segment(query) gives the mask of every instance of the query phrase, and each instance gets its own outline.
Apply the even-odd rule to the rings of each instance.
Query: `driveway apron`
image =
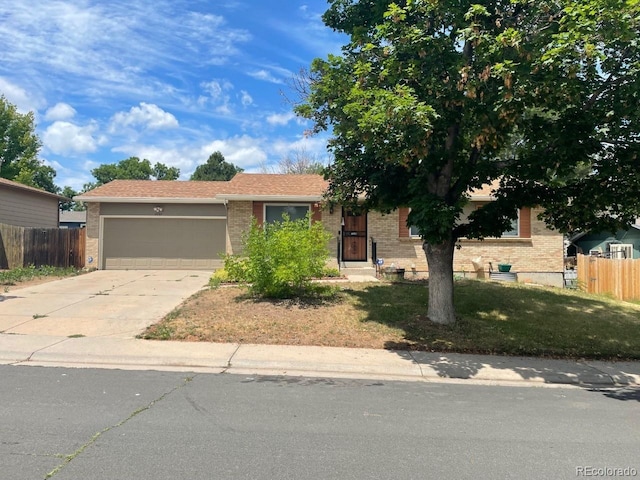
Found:
[[[186,299],[206,286],[211,273],[204,271],[158,271],[154,270],[136,271],[115,271],[103,270],[2,293],[0,291],[0,333],[15,334],[59,336],[103,336],[121,338],[131,338],[169,313]]]

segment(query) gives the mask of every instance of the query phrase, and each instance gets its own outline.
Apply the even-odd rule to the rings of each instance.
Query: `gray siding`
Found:
[[[219,216],[226,217],[226,209],[224,205],[220,204],[165,204],[159,202],[157,203],[134,204],[124,203],[104,203],[100,204],[100,215],[113,215],[122,216],[133,215],[144,216],[155,215],[154,207],[159,206],[163,208],[162,216]]]
[[[58,201],[55,197],[51,197],[33,192],[19,190],[11,188],[7,188],[0,185],[0,223],[24,227],[31,227],[54,228],[58,227],[58,220],[59,210]]]

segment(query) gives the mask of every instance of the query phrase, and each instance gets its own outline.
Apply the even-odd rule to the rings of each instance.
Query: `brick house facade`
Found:
[[[261,224],[269,209],[294,208],[311,210],[313,221],[321,221],[332,237],[329,243],[330,265],[338,267],[349,265],[344,251],[340,256],[338,249],[345,250],[361,241],[359,264],[373,264],[374,257],[383,259],[386,266],[393,264],[406,270],[408,276],[427,276],[428,269],[420,238],[412,235],[406,223],[408,210],[401,208],[389,214],[368,212],[360,233],[353,232],[354,237],[344,236],[346,214],[340,206],[323,207],[322,196],[327,184],[319,175],[238,174],[230,182],[176,182],[114,181],[76,198],[87,203],[87,257],[93,259],[88,267],[105,268],[107,259],[99,258],[111,250],[104,245],[105,227],[103,202],[113,202],[119,204],[140,204],[132,218],[157,218],[170,211],[172,203],[187,205],[170,218],[176,221],[185,218],[215,222],[216,228],[222,230],[213,262],[200,265],[219,267],[219,253],[239,254],[242,248],[242,234],[247,231],[254,216]],[[458,276],[476,277],[472,260],[479,260],[486,273],[490,262],[495,269],[498,263],[510,262],[520,281],[563,286],[563,235],[549,229],[537,218],[540,209],[521,209],[516,231],[507,237],[482,240],[459,239],[460,248],[454,253],[454,270]],[[489,189],[472,193],[470,208],[490,200]],[[150,267],[164,264],[153,258],[148,261]],[[211,204],[208,211],[197,203],[205,201]],[[166,268],[176,264],[171,258]],[[191,214],[198,208],[199,214]]]

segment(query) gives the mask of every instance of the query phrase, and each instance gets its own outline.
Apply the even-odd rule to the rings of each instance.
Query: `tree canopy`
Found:
[[[150,161],[146,159],[141,160],[137,157],[130,157],[117,163],[111,164],[104,164],[90,171],[96,180],[96,183],[86,186],[92,188],[109,182],[117,179],[140,180],[177,180],[180,174],[179,168],[173,167],[169,167],[161,163],[155,163],[153,166]]]
[[[198,165],[190,178],[191,180],[202,181],[224,181],[231,180],[236,174],[244,171],[244,169],[236,166],[230,162],[226,162],[224,156],[220,151],[213,152],[204,164]]]
[[[0,95],[0,177],[15,181],[23,184],[43,189],[56,194],[59,189],[54,183],[55,170],[38,159],[38,155],[41,143],[35,132],[34,112],[22,114],[17,111],[16,106],[7,101],[4,95]]]
[[[453,323],[453,251],[458,238],[498,237],[516,217],[518,207],[542,205],[546,223],[563,231],[583,229],[613,229],[629,224],[640,212],[640,108],[640,3],[636,0],[522,0],[473,2],[412,0],[329,0],[330,7],[323,18],[328,26],[351,37],[342,54],[314,60],[304,101],[296,107],[298,113],[312,120],[316,132],[332,127],[333,136],[328,145],[335,159],[329,169],[330,195],[339,201],[354,202],[364,197],[364,207],[387,212],[401,206],[411,207],[408,222],[420,230],[430,274],[428,317],[439,323]],[[465,223],[460,221],[462,209],[469,200],[469,191],[499,180],[495,201],[475,211]]]

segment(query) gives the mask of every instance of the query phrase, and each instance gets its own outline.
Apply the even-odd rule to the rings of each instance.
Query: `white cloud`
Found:
[[[272,83],[279,84],[284,84],[283,80],[274,76],[272,73],[264,69],[253,71],[254,72],[249,72],[249,76],[256,79]]]
[[[21,113],[26,113],[31,111],[35,112],[45,104],[44,100],[38,96],[33,94],[29,94],[25,89],[13,83],[4,77],[0,77],[0,94],[3,94],[9,102],[16,106],[17,110]]]
[[[264,140],[246,135],[242,135],[222,140],[216,140],[204,146],[202,150],[208,152],[205,161],[212,152],[219,151],[224,155],[226,160],[237,166],[248,169],[256,168],[267,160],[268,156],[264,148]]]
[[[241,92],[241,102],[244,107],[249,106],[249,105],[253,104],[253,99],[249,93],[243,90]]]
[[[223,16],[192,11],[187,3],[170,0],[115,0],[108,2],[89,0],[31,0],[27,2],[0,2],[0,36],[2,43],[0,50],[0,62],[7,72],[18,72],[15,78],[38,78],[46,81],[40,82],[39,88],[53,87],[63,82],[66,88],[78,94],[90,95],[101,101],[125,94],[129,98],[162,98],[164,87],[173,81],[163,76],[164,71],[179,75],[191,66],[220,65],[241,54],[239,47],[252,39],[247,29],[231,27]]]
[[[73,107],[66,103],[60,102],[55,105],[47,110],[44,117],[46,121],[68,120],[74,117],[77,112]]]
[[[271,125],[286,125],[292,120],[296,118],[296,115],[292,112],[288,112],[280,114],[272,114],[267,117],[267,122]]]
[[[181,179],[188,179],[198,165],[204,163],[211,154],[216,151],[221,151],[226,160],[249,171],[259,171],[261,165],[267,161],[268,155],[265,149],[265,139],[244,135],[221,139],[200,141],[198,145],[192,141],[188,144],[177,144],[173,142],[152,145],[136,144],[121,145],[112,149],[113,152],[121,153],[124,157],[135,156],[148,159],[153,163],[159,162],[169,166],[178,167],[181,172]]]
[[[133,107],[127,112],[118,112],[112,118],[110,128],[110,132],[114,133],[124,128],[131,127],[141,127],[145,129],[154,130],[178,128],[179,124],[175,116],[165,111],[156,105],[141,102],[139,107]]]
[[[209,82],[202,82],[200,85],[206,93],[208,93],[211,99],[216,100],[216,101],[224,98],[223,94],[226,91],[232,90],[234,88],[232,83],[226,80],[221,80],[215,79]]]
[[[43,137],[43,143],[45,148],[54,153],[63,155],[68,154],[87,153],[96,151],[100,140],[95,139],[94,135],[97,130],[97,125],[93,123],[85,126],[79,126],[66,121],[56,121],[45,130]]]

